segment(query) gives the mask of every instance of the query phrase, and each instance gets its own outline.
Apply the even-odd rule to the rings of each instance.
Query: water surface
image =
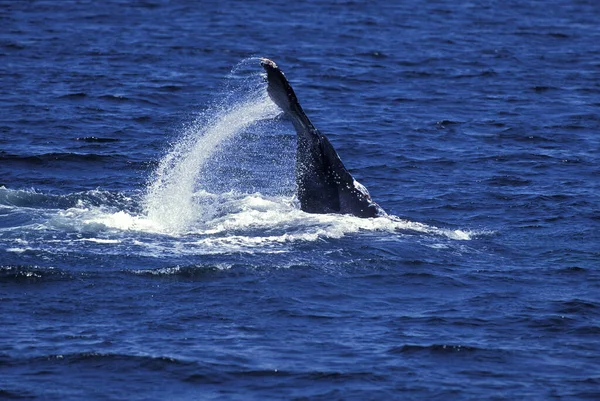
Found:
[[[599,209],[600,6],[594,1],[475,1],[269,2],[107,1],[0,1],[0,313],[0,399],[361,399],[595,399],[599,398],[600,300]],[[348,168],[391,217],[372,219],[302,213],[294,196],[294,131],[266,96],[257,57],[271,57],[284,69],[312,122],[328,136]]]

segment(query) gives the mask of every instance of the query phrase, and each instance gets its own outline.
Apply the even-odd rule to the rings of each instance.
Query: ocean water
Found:
[[[180,0],[40,1],[0,0],[0,399],[82,400],[303,399],[339,400],[438,399],[600,399],[600,3],[593,0],[508,1],[418,1],[196,2]],[[258,57],[272,57],[285,72],[310,118],[329,138],[353,174],[390,216],[373,219],[303,213],[298,207],[294,183],[295,132],[266,94]]]

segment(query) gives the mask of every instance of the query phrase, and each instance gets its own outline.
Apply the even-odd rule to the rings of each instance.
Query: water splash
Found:
[[[65,195],[51,195],[34,191],[12,190],[0,186],[0,208],[11,216],[12,226],[2,229],[19,233],[19,239],[11,242],[6,251],[15,254],[46,252],[64,252],[67,248],[92,245],[104,254],[119,255],[132,252],[151,257],[240,253],[280,253],[292,251],[298,243],[337,239],[350,235],[364,235],[401,241],[415,233],[427,234],[417,240],[434,249],[457,248],[450,241],[468,241],[485,233],[445,229],[400,219],[392,215],[371,219],[364,219],[349,215],[323,214],[309,214],[300,210],[294,197],[295,181],[294,165],[295,151],[295,133],[288,127],[283,129],[275,119],[281,112],[268,97],[265,84],[256,66],[256,60],[248,59],[237,65],[228,77],[225,90],[218,101],[183,129],[180,139],[172,145],[159,164],[143,194],[124,194],[95,190]],[[65,234],[62,238],[56,238],[57,231]]]
[[[185,232],[192,224],[212,218],[214,206],[219,201],[202,186],[203,178],[207,182],[211,180],[210,173],[206,168],[207,162],[216,155],[222,145],[253,125],[260,121],[276,117],[281,112],[268,97],[265,84],[258,73],[244,78],[238,82],[227,87],[227,91],[219,103],[202,114],[185,129],[181,139],[173,145],[167,155],[161,160],[148,188],[144,201],[144,208],[148,218],[169,232]],[[239,79],[238,70],[250,60],[245,60],[233,69],[229,80]],[[224,181],[228,177],[219,177]]]

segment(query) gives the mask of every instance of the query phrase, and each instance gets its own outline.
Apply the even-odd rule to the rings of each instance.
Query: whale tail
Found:
[[[305,130],[310,129],[314,130],[314,127],[304,112],[298,101],[295,92],[287,79],[276,63],[269,59],[265,58],[261,58],[261,64],[266,72],[268,85],[267,90],[269,96],[276,105],[283,110],[286,115],[291,118],[294,125],[297,129]]]
[[[360,217],[371,217],[384,216],[385,212],[371,198],[366,188],[355,180],[345,167],[332,145],[326,137],[314,127],[300,105],[293,89],[283,73],[271,59],[261,58],[261,65],[265,70],[268,84],[267,91],[270,98],[284,113],[292,121],[297,133],[296,174],[296,180],[301,209],[306,212],[313,213],[335,213],[350,214]]]

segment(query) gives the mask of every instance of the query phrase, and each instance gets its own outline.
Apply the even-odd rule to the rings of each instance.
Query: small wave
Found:
[[[364,52],[356,54],[359,56],[363,56],[370,57],[377,59],[388,58],[389,56],[385,53],[381,51],[372,51],[368,52]]]
[[[57,152],[32,155],[17,155],[0,152],[0,162],[6,164],[29,165],[39,168],[41,166],[58,164],[66,162],[71,163],[109,162],[112,163],[122,158],[124,156],[118,156],[101,154],[87,153],[57,153]]]
[[[116,142],[120,141],[120,139],[114,138],[109,138],[90,136],[92,137],[81,137],[75,138],[76,141],[91,142],[101,143]]]
[[[465,122],[460,121],[446,120],[441,120],[436,123],[436,125],[444,127],[444,126],[455,125],[463,124]]]
[[[521,177],[509,175],[505,175],[501,176],[494,176],[486,180],[490,186],[527,186],[531,184],[531,180],[521,178]]]
[[[105,94],[107,95],[102,95],[98,96],[99,99],[117,102],[126,102],[131,100],[127,97],[123,95],[115,94]]]
[[[584,274],[589,272],[590,271],[586,268],[578,266],[571,266],[567,267],[561,268],[555,271],[560,274],[569,274],[567,275],[576,274]]]
[[[74,207],[90,207],[94,206],[117,207],[126,210],[131,210],[136,208],[136,202],[135,197],[115,191],[105,191],[96,189],[87,191],[67,194],[54,194],[41,192],[33,188],[27,189],[10,189],[0,185],[0,205],[24,208],[49,208],[62,209]]]
[[[320,382],[331,383],[331,381],[336,381],[363,380],[375,382],[382,380],[384,376],[370,371],[351,371],[347,372],[341,371],[326,371],[322,370],[308,371],[296,371],[273,369],[249,369],[236,370],[228,369],[222,376],[233,377],[239,379],[248,378],[254,380],[264,378],[294,378],[300,380],[306,380],[312,383]],[[200,373],[196,373],[190,376],[184,381],[191,382],[198,382],[215,381],[214,375],[208,375]]]
[[[550,91],[556,91],[560,89],[558,87],[541,85],[536,85],[531,88],[534,92],[539,93],[544,93]]]
[[[194,365],[194,363],[170,356],[166,356],[139,354],[106,353],[96,352],[78,352],[80,353],[62,354],[54,354],[43,356],[39,356],[28,358],[24,361],[22,359],[18,360],[13,359],[8,361],[8,364],[21,364],[25,362],[38,366],[50,363],[62,363],[70,365],[83,365],[92,364],[96,368],[100,368],[110,366],[119,366],[119,369],[125,370],[134,366],[147,369],[158,369],[168,366],[189,366]]]
[[[24,190],[15,190],[9,189],[4,186],[0,186],[0,205],[22,207],[30,207],[43,204],[48,200],[53,198],[53,196],[38,192],[34,189]]]
[[[87,97],[88,96],[87,93],[83,92],[76,92],[72,93],[69,93],[62,95],[57,98],[61,99],[82,99]]]
[[[422,345],[411,345],[407,344],[400,347],[391,348],[388,352],[395,354],[400,353],[421,353],[436,354],[461,353],[473,353],[481,351],[489,351],[477,347],[461,345],[442,344]]]
[[[600,315],[600,304],[596,303],[592,301],[580,299],[571,299],[573,300],[563,301],[557,302],[556,308],[558,313],[562,315],[595,316]]]
[[[141,276],[158,277],[171,277],[194,278],[205,276],[206,274],[223,271],[230,270],[232,265],[224,263],[220,263],[222,264],[208,265],[178,266],[166,267],[151,269],[143,269],[127,271],[130,273]]]
[[[70,280],[74,277],[68,273],[62,270],[52,267],[46,267],[22,265],[8,265],[6,266],[0,266],[0,281],[4,282],[23,283],[32,283],[52,281],[59,281]]]

